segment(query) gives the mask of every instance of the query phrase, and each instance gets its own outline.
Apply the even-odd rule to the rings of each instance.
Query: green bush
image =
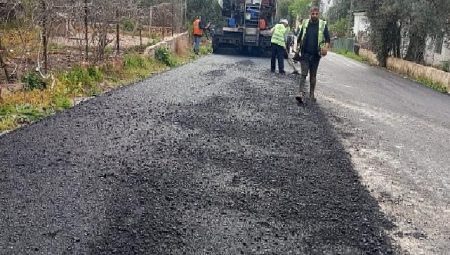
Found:
[[[143,56],[140,55],[135,53],[131,53],[133,54],[129,54],[125,55],[124,60],[124,68],[128,70],[131,69],[147,68],[146,67],[146,62]]]
[[[60,95],[55,95],[53,99],[53,103],[55,107],[57,110],[66,109],[70,108],[72,106],[72,102],[70,98]]]
[[[123,29],[126,31],[130,32],[134,31],[136,26],[136,22],[131,19],[127,18],[123,18],[121,24]]]
[[[38,120],[44,117],[46,113],[36,108],[29,104],[24,104],[22,105],[17,105],[16,108],[17,118],[19,123],[30,123]]]
[[[200,47],[200,54],[203,55],[207,55],[212,53],[213,51],[212,45],[206,45],[208,46]]]
[[[43,78],[36,73],[34,72],[29,72],[22,78],[22,82],[25,83],[25,89],[29,90],[38,89],[45,89],[47,85]]]
[[[330,31],[333,31],[334,34],[339,37],[343,37],[347,35],[349,31],[348,26],[348,19],[346,18],[342,18],[333,23],[334,24],[330,24]]]
[[[62,82],[66,84],[68,89],[69,93],[74,94],[72,93],[91,96],[95,95],[99,93],[99,88],[97,87],[97,83],[103,80],[103,76],[99,69],[95,67],[88,67],[87,69],[79,66],[75,66],[70,70],[64,73],[61,78]]]
[[[450,61],[444,61],[442,65],[442,70],[446,72],[450,72]]]
[[[156,49],[155,54],[155,58],[160,61],[166,65],[170,67],[173,67],[177,65],[177,61],[170,50],[166,47],[160,47]]]
[[[161,40],[160,36],[154,33],[150,34],[150,39],[152,39],[154,43],[155,44],[161,41]]]
[[[98,82],[103,80],[103,76],[99,69],[95,67],[91,66],[87,68],[88,76],[94,81]]]

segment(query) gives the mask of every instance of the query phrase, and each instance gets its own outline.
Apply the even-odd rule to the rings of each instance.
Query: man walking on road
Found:
[[[299,94],[296,98],[301,104],[304,100],[305,94],[305,88],[306,78],[309,72],[310,78],[310,100],[315,101],[316,99],[314,95],[316,84],[316,77],[319,64],[321,57],[326,55],[329,47],[330,39],[329,31],[327,26],[326,21],[319,19],[319,7],[312,7],[310,11],[310,19],[303,20],[298,37],[298,42],[300,55],[301,70]]]
[[[280,74],[285,74],[284,67],[284,54],[286,50],[286,36],[289,31],[288,26],[288,20],[282,19],[279,24],[275,25],[271,30],[272,35],[271,40],[272,55],[271,56],[271,72],[275,72],[276,66],[276,58],[278,61],[278,68]]]

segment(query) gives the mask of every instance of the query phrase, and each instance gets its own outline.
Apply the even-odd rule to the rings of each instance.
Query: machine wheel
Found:
[[[212,50],[214,54],[217,54],[219,49],[219,43],[218,43],[213,40],[212,45]]]

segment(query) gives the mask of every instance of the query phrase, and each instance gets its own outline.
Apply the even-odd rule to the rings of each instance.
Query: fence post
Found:
[[[117,18],[116,25],[116,54],[119,55],[120,53],[120,31],[119,10],[116,10],[116,20]]]

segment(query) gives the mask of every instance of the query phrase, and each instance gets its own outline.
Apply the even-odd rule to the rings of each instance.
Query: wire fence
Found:
[[[20,79],[25,73],[38,70],[43,76],[51,70],[70,67],[77,64],[90,63],[100,63],[108,58],[120,56],[129,51],[139,51],[168,37],[186,30],[186,0],[177,0],[159,1],[159,4],[150,6],[142,5],[142,1],[130,0],[41,0],[31,1],[9,0],[0,0],[0,83],[13,82]]]

